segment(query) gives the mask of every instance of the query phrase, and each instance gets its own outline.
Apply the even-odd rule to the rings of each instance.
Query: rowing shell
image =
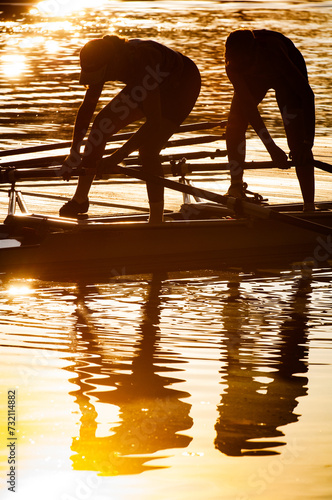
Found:
[[[168,220],[162,225],[148,225],[146,215],[75,220],[26,214],[9,216],[0,229],[4,245],[0,247],[0,272],[18,275],[68,278],[91,274],[113,276],[160,271],[227,268],[257,269],[266,266],[288,266],[292,264],[297,268],[307,269],[311,266],[327,265],[332,253],[330,235],[323,235],[301,227],[295,227],[278,220],[232,218],[221,208],[216,209],[214,204],[183,205],[181,211],[168,215]],[[332,228],[332,211],[320,210],[305,218]],[[293,216],[303,218],[303,213],[291,210]]]
[[[54,275],[57,280],[62,273],[65,277],[81,275],[91,271],[94,277],[100,272],[109,276],[146,272],[224,267],[248,268],[299,263],[300,268],[327,265],[332,252],[330,243],[332,227],[330,205],[312,214],[303,214],[300,207],[295,205],[284,207],[272,206],[266,207],[231,198],[183,183],[144,174],[136,157],[129,157],[127,167],[117,166],[112,174],[112,161],[106,156],[102,161],[103,171],[109,169],[108,175],[121,174],[149,182],[155,182],[168,188],[214,202],[205,204],[184,204],[180,212],[167,214],[168,220],[158,227],[147,223],[147,215],[75,220],[29,214],[22,198],[15,189],[15,182],[26,179],[44,179],[59,178],[60,168],[54,168],[63,158],[48,158],[14,160],[13,156],[22,154],[22,150],[13,150],[2,154],[13,159],[0,164],[0,184],[11,184],[8,214],[4,224],[0,228],[0,272],[28,275]],[[223,171],[229,169],[228,163],[189,164],[185,162],[185,171]],[[168,146],[179,146],[211,142],[223,138],[220,134],[206,137],[192,137],[169,142]],[[187,152],[188,160],[225,156],[226,150]],[[165,155],[160,158],[172,164],[163,166],[175,175],[184,176],[184,171],[174,171],[174,162],[180,159],[181,170],[183,166],[182,154]],[[192,131],[210,128],[211,123],[183,125],[180,131]],[[251,162],[245,168],[270,168],[276,166],[271,162]],[[331,165],[314,163],[316,167],[332,172]],[[73,169],[72,175],[84,175],[83,169]],[[36,148],[24,148],[24,153],[35,153]],[[16,202],[21,207],[22,214],[15,214]],[[114,137],[118,140],[127,139],[127,135]],[[60,143],[53,146],[60,149],[65,145]],[[37,149],[43,151],[50,146],[42,146]],[[221,127],[219,122],[213,126]]]

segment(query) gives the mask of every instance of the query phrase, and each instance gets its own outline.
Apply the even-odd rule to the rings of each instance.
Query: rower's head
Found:
[[[254,32],[252,30],[244,29],[232,31],[228,37],[225,45],[226,51],[225,53],[226,65],[238,71],[245,71],[250,68],[254,61],[256,49],[256,40]]]
[[[91,40],[84,45],[80,52],[80,64],[81,66],[80,83],[87,86],[95,84],[104,83],[109,75],[114,69],[114,81],[116,78],[117,68],[119,64],[119,59],[122,47],[126,41],[126,39],[115,36],[107,35],[101,38]]]

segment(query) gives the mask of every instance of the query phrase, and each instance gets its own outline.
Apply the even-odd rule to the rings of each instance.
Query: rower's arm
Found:
[[[282,167],[286,164],[287,158],[284,152],[276,145],[266,127],[251,93],[242,76],[238,72],[233,70],[229,67],[226,67],[226,71],[228,76],[241,103],[244,112],[249,122],[263,143],[270,154],[272,159]]]
[[[86,92],[84,99],[78,110],[76,117],[73,134],[71,149],[71,153],[79,153],[81,144],[84,138],[92,118],[93,114],[95,110],[100,96],[103,88],[103,84],[97,84],[89,87]]]
[[[242,76],[235,71],[228,67],[226,69],[227,74],[242,105],[243,110],[249,122],[268,150],[268,145],[273,142],[273,140],[269,133],[261,116],[259,112],[256,104],[251,93]]]

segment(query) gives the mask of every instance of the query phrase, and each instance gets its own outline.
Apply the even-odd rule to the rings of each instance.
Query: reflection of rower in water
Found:
[[[227,352],[226,366],[223,370],[223,378],[228,386],[222,397],[222,401],[218,409],[220,415],[215,426],[217,433],[214,446],[228,456],[261,455],[278,454],[270,449],[286,444],[278,439],[285,434],[277,428],[298,420],[298,415],[294,413],[298,397],[306,395],[307,378],[298,374],[307,372],[306,326],[307,322],[306,308],[311,289],[309,280],[301,279],[290,305],[290,312],[286,311],[286,318],[281,326],[279,341],[273,352],[272,362],[262,355],[260,346],[253,342],[244,332],[243,325],[248,316],[239,306],[240,293],[239,286],[230,288],[230,299],[224,310]],[[262,377],[272,380],[267,384],[258,380]]]
[[[160,297],[161,279],[153,277],[147,299],[142,311],[142,318],[139,330],[141,337],[131,364],[120,359],[114,351],[106,352],[107,338],[104,346],[99,343],[103,335],[99,332],[97,336],[93,329],[88,326],[88,314],[78,307],[78,323],[83,342],[89,346],[88,355],[84,362],[78,360],[74,369],[78,377],[72,380],[80,388],[73,392],[82,414],[79,438],[73,439],[72,450],[76,454],[72,456],[74,469],[99,471],[104,475],[112,475],[140,473],[151,468],[144,463],[161,456],[152,456],[155,452],[166,449],[186,447],[192,439],[179,432],[192,427],[192,420],[189,416],[191,405],[179,400],[190,394],[168,387],[180,380],[173,377],[161,376],[157,373],[173,370],[167,367],[167,360],[158,349],[159,333]],[[103,437],[96,437],[98,416],[91,396],[101,403],[119,406],[120,423],[109,431],[111,435]],[[166,366],[161,367],[163,362]]]

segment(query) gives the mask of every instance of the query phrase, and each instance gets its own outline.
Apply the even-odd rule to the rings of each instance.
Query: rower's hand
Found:
[[[112,155],[108,157],[101,160],[97,163],[96,172],[96,179],[107,179],[111,176],[115,174],[121,173],[121,169],[118,164],[118,159],[116,155]]]
[[[286,153],[274,143],[273,144],[269,149],[269,153],[273,162],[277,168],[283,169],[287,169],[289,168],[289,164],[287,162],[287,158],[288,160]]]
[[[65,181],[70,181],[73,168],[73,167],[77,167],[81,164],[81,159],[80,155],[70,153],[65,159],[60,169],[60,174]]]
[[[60,175],[62,176],[63,180],[68,181],[71,179],[72,167],[71,167],[67,164],[65,163],[61,166],[60,171]]]

